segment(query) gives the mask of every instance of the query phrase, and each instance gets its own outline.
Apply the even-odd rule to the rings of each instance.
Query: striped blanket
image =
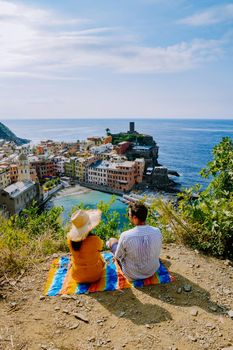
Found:
[[[160,260],[160,266],[156,273],[152,277],[142,280],[136,280],[130,283],[123,274],[117,262],[113,260],[113,255],[109,252],[102,253],[106,263],[105,271],[101,279],[94,283],[78,283],[71,277],[70,261],[70,257],[66,256],[56,259],[52,262],[45,288],[44,294],[50,296],[55,296],[61,294],[80,294],[103,291],[112,291],[126,288],[137,287],[141,287],[150,285],[163,284],[172,282],[173,278]]]

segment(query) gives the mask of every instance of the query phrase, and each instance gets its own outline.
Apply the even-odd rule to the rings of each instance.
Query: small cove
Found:
[[[65,208],[62,214],[62,220],[65,225],[70,219],[72,208],[81,204],[90,209],[95,209],[100,201],[107,202],[111,200],[112,196],[111,194],[105,193],[99,191],[89,190],[78,191],[74,187],[74,191],[70,193],[66,189],[61,192],[55,197],[52,198],[48,203],[46,207],[49,208],[54,206],[59,207]],[[121,222],[125,222],[124,216],[126,212],[126,204],[121,201],[119,196],[115,196],[116,200],[111,207],[111,211],[116,211],[120,213],[121,217]]]

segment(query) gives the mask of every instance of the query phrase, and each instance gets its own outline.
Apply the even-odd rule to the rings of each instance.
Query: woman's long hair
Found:
[[[81,241],[76,242],[71,240],[70,242],[71,242],[72,249],[75,251],[79,251],[83,242],[83,240]],[[87,237],[93,234],[90,232],[89,233]]]
[[[83,241],[77,241],[79,242],[71,241],[71,245],[73,250],[76,251],[80,250],[81,246]]]

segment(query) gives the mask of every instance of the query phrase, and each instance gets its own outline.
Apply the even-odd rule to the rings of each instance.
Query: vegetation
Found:
[[[62,208],[57,207],[47,211],[41,212],[34,205],[29,209],[25,209],[20,216],[16,215],[8,219],[4,218],[0,216],[0,249],[1,253],[0,258],[0,275],[7,272],[13,273],[27,267],[41,259],[47,255],[62,250],[66,250],[65,233],[60,218]]]
[[[139,134],[130,134],[120,133],[118,134],[112,134],[113,139],[112,142],[113,144],[117,144],[124,141],[135,142],[137,141],[139,145],[143,144],[144,136],[145,135]]]
[[[213,160],[207,164],[206,168],[202,169],[201,175],[206,178],[211,177],[210,183],[206,189],[202,190],[199,185],[189,188],[179,195],[180,198],[178,208],[174,208],[171,204],[164,204],[161,200],[156,203],[160,216],[160,221],[164,228],[164,231],[170,230],[175,238],[188,245],[193,248],[201,250],[214,256],[233,258],[233,144],[231,138],[225,137],[213,150]]]
[[[58,178],[53,179],[49,180],[44,183],[43,188],[44,191],[48,191],[55,187],[60,183],[60,179]]]

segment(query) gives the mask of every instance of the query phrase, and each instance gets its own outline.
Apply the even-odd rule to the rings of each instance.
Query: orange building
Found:
[[[10,175],[11,183],[14,183],[18,181],[18,165],[16,164],[10,164]]]
[[[110,135],[106,137],[105,137],[103,141],[103,145],[104,144],[112,143],[112,136]]]
[[[135,184],[141,182],[143,175],[145,163],[143,159],[138,159],[134,161],[113,162],[109,161],[98,161],[90,166],[89,167],[87,173],[87,178],[88,182],[99,185],[106,186],[119,191],[126,192],[130,191]]]

